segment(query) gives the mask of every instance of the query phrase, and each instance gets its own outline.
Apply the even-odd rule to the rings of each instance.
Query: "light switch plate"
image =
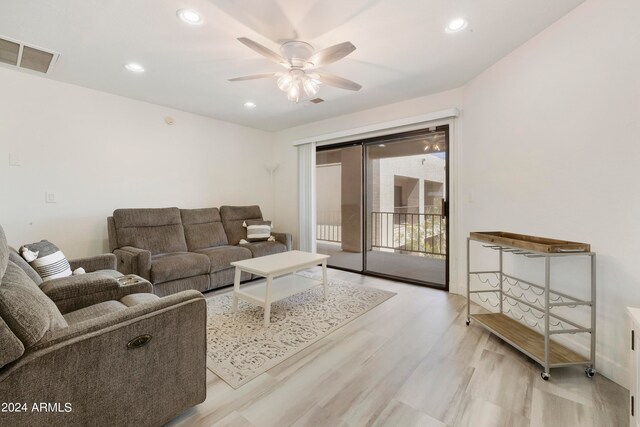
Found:
[[[21,166],[21,161],[19,156],[15,154],[11,153],[9,155],[9,165],[12,166]]]
[[[45,202],[48,203],[56,203],[56,197],[55,193],[51,192],[45,192]]]

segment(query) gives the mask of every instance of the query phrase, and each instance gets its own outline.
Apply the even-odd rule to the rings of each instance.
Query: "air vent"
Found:
[[[0,62],[7,64],[13,65],[17,65],[19,56],[20,46],[19,44],[4,39],[0,39]]]
[[[324,99],[320,98],[313,98],[315,99],[311,99],[309,102],[316,104],[324,102]]]
[[[6,37],[0,36],[0,63],[6,64],[20,68],[47,74],[51,72],[60,54],[20,42]]]

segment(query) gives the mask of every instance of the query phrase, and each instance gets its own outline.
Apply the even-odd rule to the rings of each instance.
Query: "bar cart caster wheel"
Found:
[[[590,378],[592,378],[595,374],[595,369],[593,368],[586,368],[585,371],[586,376]]]
[[[545,372],[541,372],[541,378],[546,381],[548,381],[550,377],[550,374]]]
[[[468,317],[465,322],[468,327],[470,324],[470,320]]]

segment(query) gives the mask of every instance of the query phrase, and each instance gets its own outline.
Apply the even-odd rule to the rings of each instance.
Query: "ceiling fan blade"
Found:
[[[273,77],[278,75],[281,73],[277,73],[274,72],[270,73],[265,73],[253,75],[239,77],[228,79],[228,81],[241,81],[259,79]]]
[[[308,62],[312,64],[311,68],[318,68],[335,62],[345,57],[354,51],[356,48],[352,43],[347,41],[324,49],[316,53],[309,58]]]
[[[296,40],[300,38],[287,14],[276,0],[208,0],[207,3],[211,3],[230,18],[266,38],[276,43],[280,44],[288,40]],[[338,2],[341,0],[333,0]]]
[[[289,67],[288,61],[280,55],[275,52],[256,42],[252,40],[245,37],[241,37],[237,39],[246,46],[270,60],[285,66]]]
[[[310,75],[314,80],[317,76],[317,80],[324,84],[338,88],[355,91],[359,91],[362,87],[361,85],[350,80],[337,76],[331,74],[316,72]]]

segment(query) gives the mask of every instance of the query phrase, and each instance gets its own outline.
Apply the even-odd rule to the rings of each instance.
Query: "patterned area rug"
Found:
[[[208,318],[207,332],[209,368],[232,387],[237,388],[317,341],[395,295],[395,293],[332,279],[329,283],[329,298],[324,302],[322,287],[317,287],[272,304],[271,323],[268,328],[263,327],[263,309],[239,299],[238,313],[231,313],[232,298],[231,294],[214,297],[207,300]]]

